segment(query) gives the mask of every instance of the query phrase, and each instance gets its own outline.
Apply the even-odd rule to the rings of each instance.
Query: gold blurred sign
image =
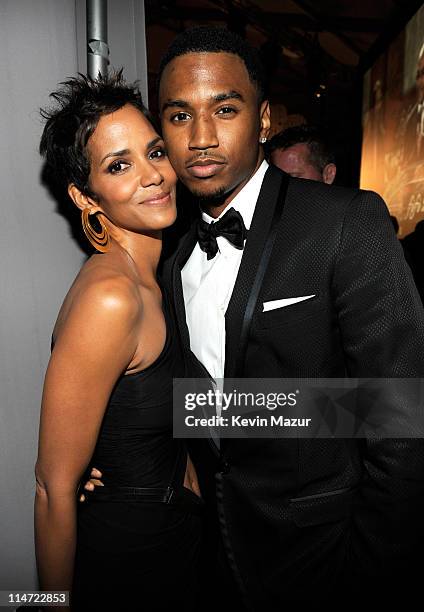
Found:
[[[403,237],[413,231],[417,222],[424,218],[424,7],[421,7],[402,32],[366,74],[364,78],[363,117],[363,139],[361,165],[361,188],[374,190],[384,198],[392,215],[396,216],[400,226],[399,237]]]

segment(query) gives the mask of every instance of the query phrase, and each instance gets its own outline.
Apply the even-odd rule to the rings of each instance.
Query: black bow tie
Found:
[[[209,224],[202,219],[198,220],[197,230],[199,246],[207,255],[208,260],[214,258],[218,251],[217,236],[223,236],[238,249],[243,249],[245,240],[247,236],[247,232],[241,214],[232,207],[217,221]]]

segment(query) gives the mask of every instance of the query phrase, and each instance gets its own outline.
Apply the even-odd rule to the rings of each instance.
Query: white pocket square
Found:
[[[316,294],[311,295],[295,297],[291,298],[286,298],[265,302],[263,304],[263,312],[285,307],[293,304],[307,300],[313,298]]]

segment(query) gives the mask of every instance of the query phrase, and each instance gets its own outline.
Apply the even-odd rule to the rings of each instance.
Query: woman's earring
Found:
[[[110,240],[108,232],[106,227],[103,221],[99,218],[97,219],[101,227],[101,232],[96,232],[90,224],[89,220],[90,210],[89,208],[83,208],[81,216],[82,220],[82,224],[83,230],[87,238],[94,248],[99,251],[103,253],[107,252],[110,247]]]
[[[265,144],[267,142],[267,138],[265,137],[261,137],[260,139],[260,143],[263,144]]]

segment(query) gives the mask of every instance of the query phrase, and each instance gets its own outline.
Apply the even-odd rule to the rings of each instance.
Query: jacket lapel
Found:
[[[231,378],[235,376],[237,360],[243,323],[246,309],[258,269],[259,264],[271,227],[278,198],[283,181],[287,180],[286,175],[271,165],[266,172],[256,206],[237,277],[225,317],[226,333],[225,378]]]
[[[186,235],[182,239],[172,262],[171,281],[172,286],[171,288],[173,296],[177,322],[184,348],[190,348],[190,343],[189,331],[187,325],[183,291],[181,273],[183,267],[189,257],[195,246],[197,238],[196,231],[196,223],[193,223]]]

